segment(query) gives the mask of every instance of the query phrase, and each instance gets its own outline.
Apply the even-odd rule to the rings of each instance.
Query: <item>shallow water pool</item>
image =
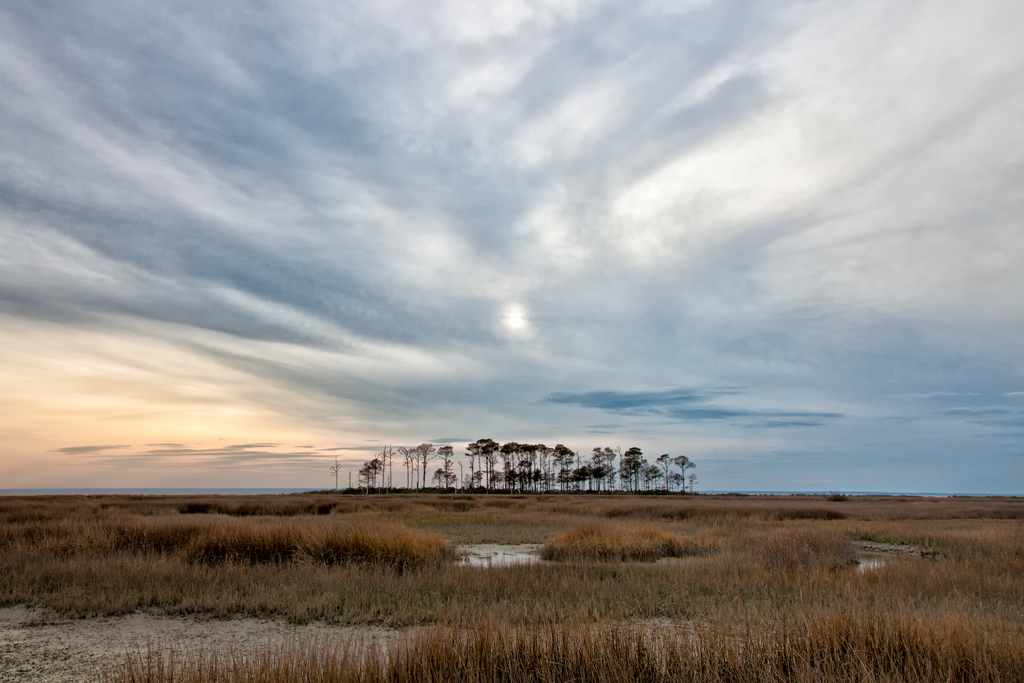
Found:
[[[885,555],[880,553],[860,553],[858,556],[857,567],[857,571],[862,573],[879,569],[885,565],[886,559]]]
[[[457,546],[456,551],[460,557],[459,561],[463,564],[471,566],[490,567],[500,567],[523,564],[535,564],[541,561],[539,554],[541,546],[537,544],[517,544],[513,545],[495,544],[470,544]]]

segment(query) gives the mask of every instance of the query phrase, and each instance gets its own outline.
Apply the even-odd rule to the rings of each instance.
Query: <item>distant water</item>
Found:
[[[284,494],[301,492],[313,490],[309,488],[120,488],[116,489],[104,488],[84,488],[82,489],[0,489],[0,496],[70,495],[225,495],[268,494]]]
[[[704,491],[700,493],[709,494],[721,494],[732,493],[750,495],[822,495],[837,494],[857,496],[863,495],[882,496],[909,496],[932,497],[950,497],[954,496],[965,497],[1018,497],[1023,494],[1003,493],[989,493],[939,492],[905,492],[883,491],[844,491],[828,490],[826,491]]]
[[[311,488],[84,488],[80,489],[0,489],[0,496],[74,495],[257,495],[298,493],[315,490]],[[998,496],[1003,497],[1019,497],[1023,494],[999,493],[906,492],[852,491],[701,491],[702,494],[720,494],[733,493],[751,495],[827,495],[833,493],[848,495],[902,496],[943,497],[957,496],[972,497]]]

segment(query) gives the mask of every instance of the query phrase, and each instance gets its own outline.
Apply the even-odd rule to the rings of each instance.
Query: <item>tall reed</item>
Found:
[[[775,623],[759,620],[665,632],[629,625],[592,625],[569,622],[550,623],[530,628],[514,628],[496,622],[431,627],[379,648],[351,640],[332,643],[320,641],[290,642],[274,647],[250,647],[220,655],[213,653],[179,656],[152,651],[132,653],[106,683],[252,683],[263,681],[278,683],[411,683],[415,681],[458,681],[466,683],[514,683],[550,681],[591,681],[605,683],[632,681],[698,681],[710,683],[763,683],[783,681],[874,681],[894,683],[922,683],[936,681],[970,681],[978,683],[1024,680],[1024,655],[1019,632],[969,623],[960,615],[950,614],[928,623],[904,614],[870,616],[812,612],[792,621]]]

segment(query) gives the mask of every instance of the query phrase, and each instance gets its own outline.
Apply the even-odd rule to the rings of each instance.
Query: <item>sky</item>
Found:
[[[481,439],[566,445],[583,453],[605,446],[690,456],[702,490],[832,490],[1024,494],[1024,12],[1018,1],[566,1],[176,2],[8,0],[0,6],[0,488],[175,487],[330,487],[335,457],[351,472],[383,445],[453,444]]]

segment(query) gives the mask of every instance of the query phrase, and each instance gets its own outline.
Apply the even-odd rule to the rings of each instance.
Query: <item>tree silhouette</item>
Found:
[[[500,446],[499,453],[502,460],[502,480],[505,484],[505,488],[511,488],[515,482],[515,477],[512,471],[515,456],[519,451],[521,445],[516,442],[508,442]]]
[[[443,445],[437,449],[437,455],[442,459],[442,465],[446,487],[455,477],[452,470],[454,463],[453,447],[450,445]]]
[[[480,439],[467,445],[465,455],[469,464],[469,474],[462,473],[463,460],[456,460],[453,446],[424,443],[417,446],[397,448],[407,472],[406,487],[410,489],[423,488],[435,483],[439,488],[465,487],[471,489],[483,486],[488,493],[496,485],[510,491],[542,493],[550,490],[622,491],[635,492],[661,489],[693,494],[698,478],[687,472],[697,465],[687,457],[662,454],[649,464],[639,447],[631,447],[623,454],[619,448],[593,447],[589,460],[583,462],[579,453],[560,443],[554,447],[511,441],[501,444],[491,439]],[[394,448],[388,445],[373,459],[364,463],[358,471],[358,486],[368,492],[371,488],[392,490]],[[338,490],[342,464],[337,455],[329,471],[335,476],[335,490]],[[431,471],[430,462],[440,458],[440,467]],[[500,456],[502,467],[495,469]],[[454,471],[458,462],[459,472]]]
[[[557,468],[556,481],[563,492],[571,482],[572,466],[575,457],[575,452],[562,444],[557,444],[553,450],[553,464]]]
[[[642,453],[641,449],[637,447],[632,447],[621,457],[620,464],[620,475],[624,481],[628,482],[629,490],[635,491],[639,489],[641,473],[647,462]]]
[[[335,476],[335,490],[338,490],[338,479],[340,470],[342,467],[338,460],[338,456],[336,456],[334,464],[330,468],[331,473]]]
[[[467,445],[467,451],[479,458],[480,462],[481,468],[487,475],[486,486],[488,491],[491,489],[494,476],[494,466],[496,462],[496,454],[499,448],[499,444],[491,439],[481,439]]]
[[[680,469],[679,473],[685,481],[686,476],[686,470],[694,468],[696,465],[687,456],[681,455],[673,458],[672,462]],[[685,493],[685,484],[683,490]]]
[[[672,462],[669,454],[665,453],[658,457],[656,461],[663,471],[663,475],[666,491],[669,490],[670,479],[669,472]]]
[[[437,452],[436,446],[427,442],[415,447],[416,455],[421,466],[423,475],[423,487],[427,485],[426,477],[428,472],[429,462],[433,459]]]

